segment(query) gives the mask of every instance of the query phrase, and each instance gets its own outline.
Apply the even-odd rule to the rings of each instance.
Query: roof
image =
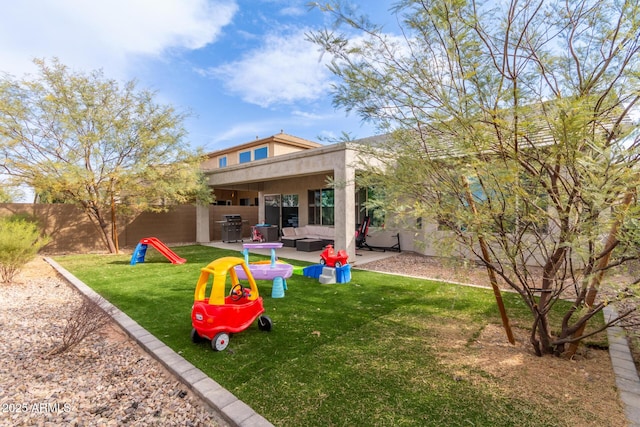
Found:
[[[304,149],[309,149],[323,146],[322,144],[301,138],[281,132],[282,133],[263,138],[256,138],[256,140],[208,153],[205,157],[212,158],[253,147],[271,143],[277,143]]]
[[[525,107],[532,111],[524,115],[524,121],[521,127],[519,136],[523,148],[529,146],[540,148],[553,145],[557,141],[548,122],[549,118],[538,112],[540,105],[533,105]],[[399,130],[405,133],[399,138],[414,138],[428,144],[422,146],[432,155],[437,157],[444,156],[459,156],[463,153],[449,141],[446,133],[439,132],[433,127],[428,127],[429,130],[422,134],[414,130]],[[353,143],[373,148],[391,149],[395,146],[398,136],[392,132],[353,140]],[[612,132],[615,126],[619,126],[623,134],[637,127],[629,117],[625,116],[620,123],[616,123],[616,117],[610,112],[599,124],[598,132]],[[508,127],[502,130],[508,132],[513,130]],[[550,101],[544,105],[553,105]],[[458,132],[457,128],[451,132]],[[628,140],[628,136],[622,139]]]

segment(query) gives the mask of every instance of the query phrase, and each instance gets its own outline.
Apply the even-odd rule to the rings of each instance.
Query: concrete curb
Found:
[[[157,360],[202,399],[207,404],[232,426],[243,427],[274,427],[271,423],[239,399],[163,343],[123,312],[104,299],[100,299],[100,306],[111,315],[115,322],[148,353]],[[51,265],[54,269],[85,296],[92,299],[101,298],[98,294],[52,259],[45,256],[45,261]]]
[[[609,348],[609,352],[616,379],[616,385],[618,389],[619,396],[624,408],[625,414],[629,423],[629,427],[640,427],[640,379],[623,329],[618,326],[614,326],[607,329]],[[605,321],[616,318],[618,314],[615,308],[609,305],[604,308],[604,313]]]

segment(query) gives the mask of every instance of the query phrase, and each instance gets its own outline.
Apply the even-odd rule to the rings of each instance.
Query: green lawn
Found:
[[[173,249],[188,261],[184,265],[173,265],[151,248],[144,263],[130,266],[128,256],[89,255],[56,257],[56,261],[125,312],[153,334],[276,425],[283,426],[514,426],[559,425],[553,414],[518,397],[503,395],[496,388],[456,380],[456,375],[438,359],[436,344],[442,340],[438,335],[442,325],[455,326],[471,341],[487,323],[501,323],[491,291],[364,271],[353,270],[351,282],[344,284],[322,285],[316,280],[295,273],[289,280],[285,298],[271,299],[271,282],[258,281],[266,312],[275,323],[272,332],[260,332],[256,326],[233,336],[226,351],[214,352],[207,343],[193,344],[190,339],[190,313],[195,287],[201,268],[218,257],[241,254],[204,246],[186,246]],[[528,324],[527,310],[515,295],[505,294],[504,298],[513,324]],[[307,263],[290,260],[298,272]],[[457,371],[473,368],[458,366]]]

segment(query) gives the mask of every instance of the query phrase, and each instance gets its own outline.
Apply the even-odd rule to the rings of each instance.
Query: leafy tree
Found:
[[[34,60],[39,72],[36,77],[19,81],[7,75],[0,82],[0,171],[9,175],[17,182],[30,185],[48,201],[78,204],[101,231],[104,242],[110,252],[117,252],[117,231],[115,227],[117,216],[152,210],[165,210],[168,205],[209,199],[209,193],[199,169],[200,157],[186,146],[183,124],[185,115],[168,106],[156,104],[153,91],[137,90],[134,80],[122,85],[104,77],[100,70],[88,74],[72,71],[55,59],[50,66],[43,60]]]
[[[11,192],[3,188],[0,188],[0,203],[11,203],[13,199],[13,196]]]
[[[401,0],[392,8],[403,36],[391,35],[339,2],[315,5],[335,18],[336,27],[308,35],[333,58],[330,68],[339,79],[334,88],[334,104],[377,124],[388,137],[378,145],[361,148],[370,160],[362,183],[385,189],[384,208],[396,218],[430,218],[459,249],[486,265],[488,272],[516,290],[530,309],[533,319],[530,341],[537,354],[572,354],[585,333],[585,324],[610,301],[596,298],[604,275],[623,271],[627,264],[638,259],[639,240],[637,225],[640,211],[636,203],[640,136],[630,117],[640,98],[640,6],[638,1],[521,1],[501,2]],[[559,298],[571,298],[573,304],[555,324],[550,315]]]

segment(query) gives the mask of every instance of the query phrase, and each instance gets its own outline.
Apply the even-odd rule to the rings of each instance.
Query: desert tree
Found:
[[[19,194],[18,193],[15,189],[4,187],[6,188],[0,188],[0,203],[10,203],[14,200],[18,198]]]
[[[334,88],[334,105],[376,124],[385,136],[374,146],[360,146],[364,158],[376,159],[363,164],[362,184],[384,188],[383,207],[396,218],[423,218],[438,226],[438,233],[457,250],[486,266],[489,273],[500,279],[519,294],[532,313],[531,342],[536,354],[571,354],[581,339],[603,328],[585,329],[586,324],[611,301],[597,297],[604,274],[616,274],[638,258],[638,208],[636,198],[640,138],[632,116],[640,98],[640,7],[638,1],[532,1],[401,0],[390,11],[395,29],[389,32],[339,1],[315,5],[334,18],[335,26],[308,35],[332,60],[330,68],[337,78]],[[569,298],[572,302],[556,322],[551,315],[559,300]],[[618,283],[622,288],[633,283]]]
[[[188,146],[183,122],[186,116],[171,106],[156,103],[154,91],[136,89],[136,81],[121,83],[105,77],[102,71],[74,72],[54,58],[49,65],[45,60],[35,59],[38,74],[18,80],[6,73],[0,81],[0,172],[12,178],[15,183],[29,185],[48,202],[73,203],[79,205],[100,231],[107,249],[117,253],[117,219],[120,215],[166,209],[169,205],[209,199],[209,194],[199,168],[200,155]]]

